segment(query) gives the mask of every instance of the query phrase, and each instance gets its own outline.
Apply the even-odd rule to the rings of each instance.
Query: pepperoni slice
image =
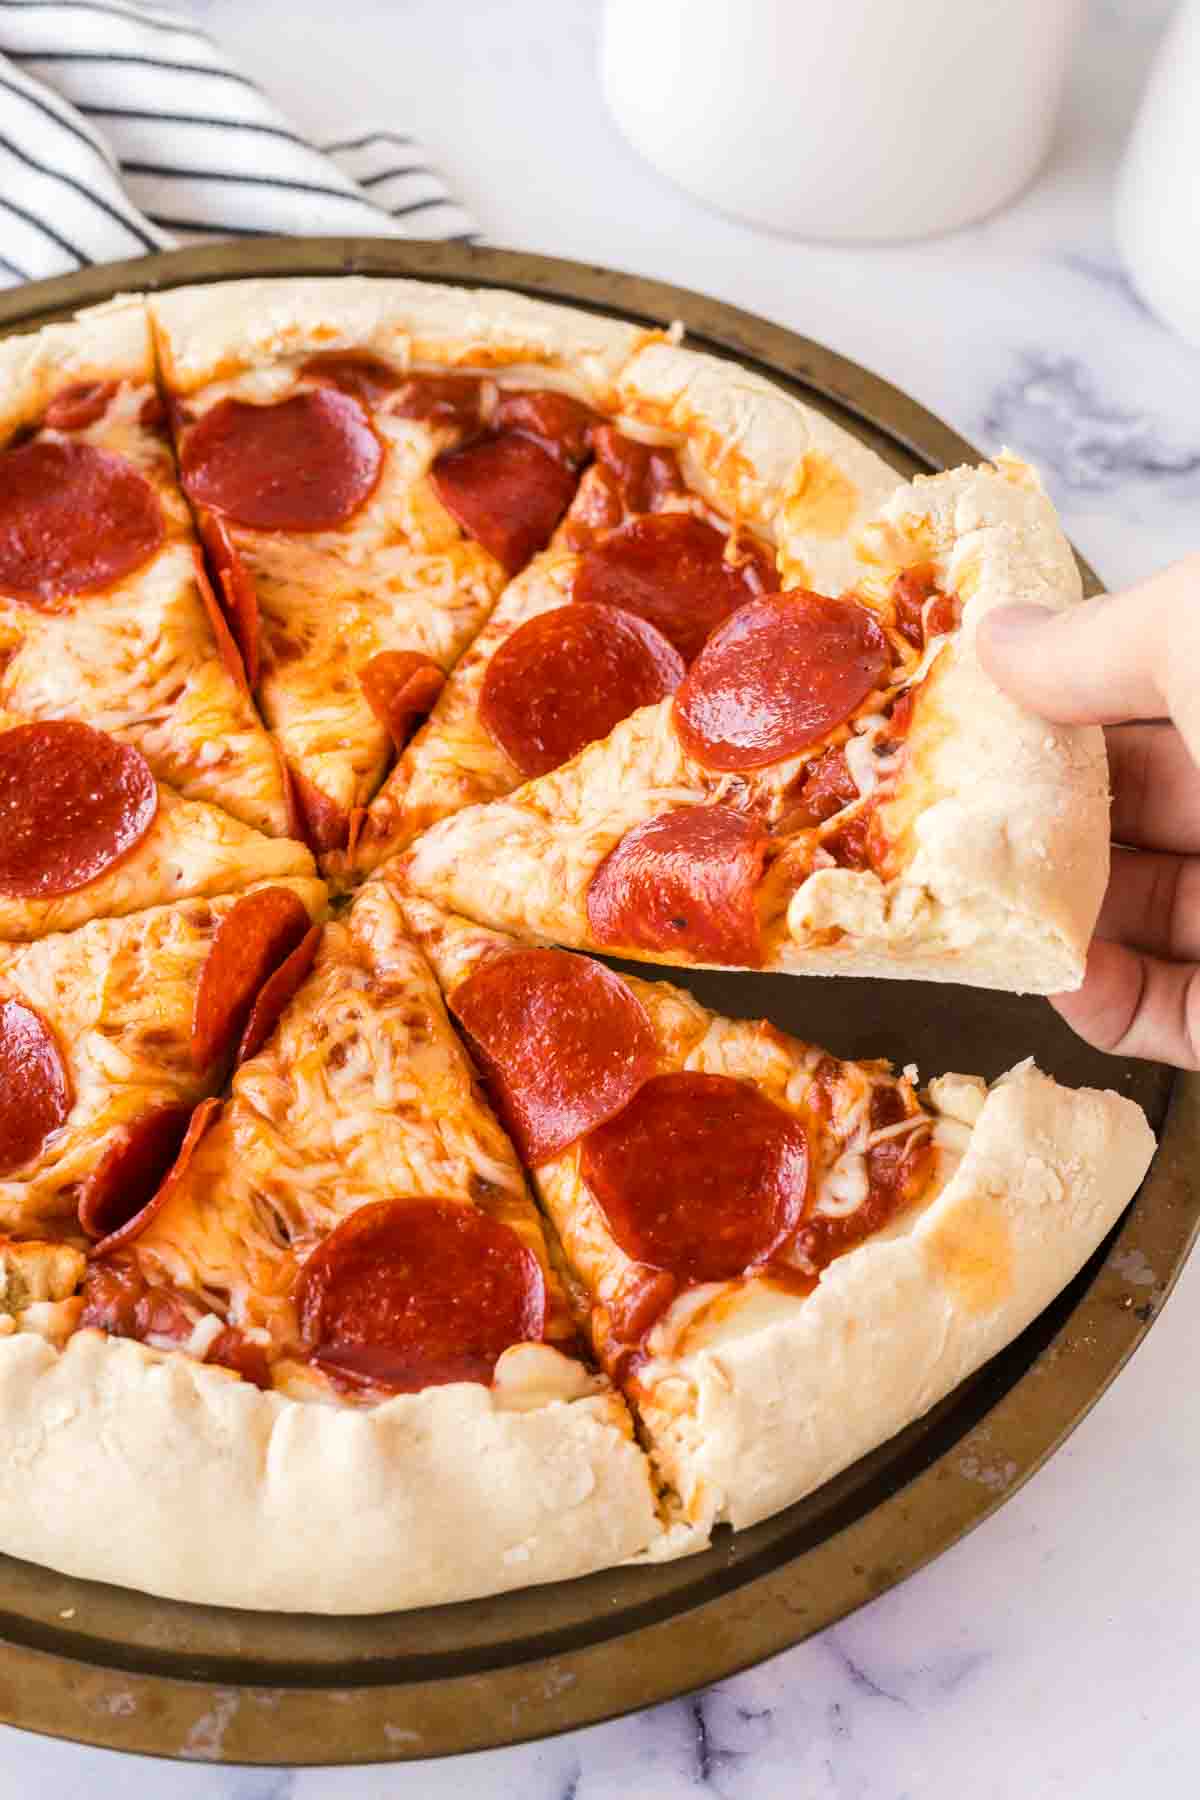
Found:
[[[191,1122],[193,1108],[185,1103],[165,1103],[151,1109],[116,1131],[101,1160],[79,1189],[78,1216],[81,1229],[92,1239],[101,1239],[120,1230],[154,1197],[176,1160]]]
[[[375,715],[388,731],[397,752],[402,752],[418,721],[428,714],[445,683],[444,673],[430,657],[413,652],[392,650],[378,653],[359,670],[359,680],[365,697]]]
[[[651,1078],[621,1114],[595,1130],[584,1140],[581,1171],[620,1248],[634,1260],[668,1272],[680,1283],[732,1281],[765,1262],[781,1247],[802,1220],[807,1195],[808,1143],[801,1123],[747,1084],[722,1075],[680,1071]]]
[[[320,387],[265,406],[227,398],[214,405],[184,437],[181,462],[184,487],[195,504],[210,508],[254,530],[312,532],[340,527],[367,501],[378,483],[384,452],[359,402],[334,388]]]
[[[117,390],[117,384],[112,381],[95,381],[72,384],[60,390],[52,399],[46,411],[43,422],[44,426],[54,430],[71,431],[85,428],[102,417]]]
[[[914,568],[903,572],[894,579],[891,591],[896,629],[918,651],[924,647],[924,629],[923,614],[925,605],[936,590],[936,579],[932,570],[927,568]]]
[[[561,765],[589,743],[606,736],[613,726],[638,708],[656,702],[675,691],[685,674],[684,662],[660,632],[641,618],[607,605],[577,603],[542,613],[524,624],[498,648],[489,664],[478,703],[481,722],[524,776],[537,776]]]
[[[726,537],[705,521],[681,511],[638,518],[615,530],[584,556],[575,576],[572,593],[576,602],[600,602],[622,607],[650,621],[668,638],[689,663],[697,655],[711,632],[746,602],[765,592],[774,577],[765,553],[741,542],[736,563],[725,559]]]
[[[499,561],[509,575],[515,575],[548,541],[574,494],[577,479],[573,470],[529,438],[512,432],[484,439],[436,458],[431,479],[442,504],[463,530]]]
[[[257,685],[260,666],[260,617],[256,585],[245,566],[228,527],[219,515],[202,509],[197,518],[199,534],[217,579],[221,601],[230,631],[241,655],[246,680],[252,687]]]
[[[550,390],[501,390],[490,423],[496,432],[512,431],[535,440],[550,454],[562,460],[568,467],[577,468],[588,458],[590,429],[597,421],[597,415],[585,404],[561,392]]]
[[[53,1033],[36,1011],[18,999],[0,999],[0,1176],[10,1176],[37,1156],[48,1137],[64,1124],[72,1105],[71,1085],[63,1059]]]
[[[214,936],[197,985],[191,1040],[192,1061],[197,1070],[204,1070],[230,1052],[247,1026],[255,998],[268,978],[298,946],[311,927],[308,912],[294,892],[286,888],[271,885],[243,896],[223,918]]]
[[[0,592],[35,606],[98,591],[115,583],[150,561],[165,539],[165,527],[159,499],[150,483],[124,458],[85,442],[37,439],[0,453]]]
[[[403,379],[400,373],[382,360],[363,352],[332,351],[312,356],[301,366],[301,375],[330,386],[358,401],[366,408],[376,407],[392,393]]]
[[[289,764],[285,764],[289,835],[307,844],[314,853],[319,855],[345,848],[351,823],[348,813],[305,776]]]
[[[166,424],[168,416],[168,411],[161,395],[156,391],[150,391],[142,402],[138,415],[139,423],[147,431],[158,431]]]
[[[314,357],[304,364],[301,372],[312,379],[328,383],[370,407],[380,407],[386,400],[388,412],[399,417],[477,431],[481,422],[481,382],[478,376],[450,373],[403,374],[380,360],[362,352],[329,352]]]
[[[257,993],[238,1046],[235,1061],[237,1065],[257,1054],[267,1040],[287,1005],[298,990],[313,964],[320,941],[322,928],[315,924],[272,973]]]
[[[236,1327],[226,1326],[214,1340],[203,1359],[206,1363],[218,1365],[230,1369],[261,1390],[269,1390],[271,1386],[270,1366],[265,1348],[248,1337]]]
[[[295,1295],[303,1336],[316,1361],[337,1377],[403,1392],[460,1381],[490,1383],[497,1357],[510,1345],[543,1338],[546,1308],[545,1282],[538,1260],[510,1227],[465,1204],[435,1199],[378,1201],[358,1209],[309,1256],[298,1277]]]
[[[592,933],[598,945],[684,954],[701,961],[759,968],[764,960],[755,894],[763,872],[768,840],[753,819],[717,805],[684,807],[648,820],[630,830],[600,864],[588,888],[587,909]]]
[[[199,547],[193,547],[196,581],[222,662],[243,692],[249,693],[249,683],[244,658],[232,633],[227,616],[215,594]]]
[[[891,666],[886,636],[872,613],[854,601],[795,590],[751,601],[714,633],[675,697],[675,725],[685,750],[705,767],[721,770],[748,770],[777,762],[814,744],[853,713]]]
[[[126,1218],[121,1225],[94,1245],[91,1254],[99,1258],[127,1245],[143,1232],[177,1189],[187,1170],[198,1145],[219,1111],[222,1103],[219,1098],[209,1098],[200,1103],[193,1111],[177,1155],[161,1183],[140,1209]]]
[[[840,746],[834,746],[824,752],[807,770],[797,797],[795,809],[788,816],[788,830],[806,829],[824,823],[859,798],[859,790]]]
[[[90,1260],[84,1278],[80,1327],[101,1330],[111,1335],[141,1339],[151,1331],[181,1341],[189,1335],[193,1324],[180,1299],[171,1289],[149,1286],[134,1254],[122,1252],[102,1261]]]
[[[667,498],[685,495],[687,488],[674,451],[665,447],[649,446],[627,437],[609,423],[592,428],[591,441],[597,464],[614,480],[619,501],[630,514],[656,512]]]
[[[0,892],[15,898],[42,899],[76,892],[95,880],[143,840],[154,822],[158,805],[158,787],[142,752],[77,721],[54,720],[20,725],[0,734]]]
[[[618,975],[595,962],[554,949],[516,949],[484,962],[451,994],[449,1006],[465,1030],[494,1095],[499,1113],[527,1163],[535,1166],[558,1154],[583,1134],[624,1108],[655,1067],[656,1041],[650,1021],[630,988]]]

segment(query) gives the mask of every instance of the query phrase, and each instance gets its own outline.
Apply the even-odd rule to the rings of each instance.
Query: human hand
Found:
[[[1122,593],[1089,601],[1056,615],[1028,605],[996,609],[980,624],[979,653],[985,668],[1011,697],[1050,721],[1105,724],[1113,796],[1111,877],[1089,953],[1084,983],[1077,992],[1052,996],[1052,1004],[1083,1038],[1105,1051],[1200,1069],[1200,562],[1197,555]]]

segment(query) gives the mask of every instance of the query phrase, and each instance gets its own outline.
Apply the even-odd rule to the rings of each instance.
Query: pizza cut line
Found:
[[[0,1548],[68,1572],[201,1603],[348,1614],[444,1602],[692,1551],[795,1501],[914,1419],[1025,1327],[1103,1239],[1147,1170],[1154,1142],[1140,1110],[1114,1093],[1065,1090],[1026,1062],[995,1082],[844,1060],[762,1022],[724,1019],[668,983],[617,974],[587,951],[654,963],[929,977],[1040,992],[1077,981],[1107,867],[1107,796],[1099,734],[1029,720],[988,684],[973,654],[978,617],[1005,597],[1067,605],[1079,578],[1036,475],[1016,459],[907,484],[846,433],[766,381],[640,327],[522,298],[397,280],[229,282],[121,302],[0,348],[0,1442]]]

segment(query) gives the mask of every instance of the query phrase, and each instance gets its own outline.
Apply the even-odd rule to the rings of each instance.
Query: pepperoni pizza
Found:
[[[787,1504],[914,1418],[1020,1329],[1098,1244],[1143,1175],[1153,1142],[1138,1109],[1114,1094],[1068,1093],[1026,1064],[994,1084],[843,1060],[572,952],[592,948],[653,962],[925,975],[1033,989],[1074,981],[1102,886],[1107,820],[1099,737],[1034,724],[986,683],[971,647],[979,613],[1007,595],[1060,605],[1074,595],[1074,566],[1034,475],[1014,460],[902,487],[873,453],[791,397],[662,333],[509,295],[351,278],[222,284],[121,303],[0,347],[0,1452],[0,1547],[68,1571],[197,1602],[350,1613],[446,1601],[686,1551]]]

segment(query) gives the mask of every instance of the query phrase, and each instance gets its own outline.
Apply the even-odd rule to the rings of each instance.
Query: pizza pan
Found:
[[[846,1056],[883,1054],[932,1074],[953,1067],[992,1076],[1028,1054],[1066,1084],[1114,1086],[1142,1103],[1162,1138],[1149,1178],[1106,1244],[1056,1302],[1011,1346],[928,1415],[803,1502],[745,1533],[721,1533],[709,1552],[665,1567],[621,1570],[472,1603],[357,1620],[254,1614],[165,1602],[0,1558],[0,1719],[45,1733],[132,1751],[269,1764],[387,1761],[503,1745],[591,1723],[710,1683],[800,1641],[901,1580],[994,1511],[1053,1451],[1098,1398],[1148,1329],[1177,1275],[1200,1225],[1200,1077],[1101,1056],[1080,1044],[1041,1000],[924,984],[683,973],[701,1000],[733,1014],[760,1016]],[[219,244],[86,271],[0,296],[0,331],[29,329],[125,290],[245,276],[360,272],[499,286],[660,324],[681,319],[696,346],[749,363],[848,427],[905,475],[974,457],[970,446],[906,395],[830,350],[747,313],[684,290],[579,263],[458,245],[328,239]],[[354,1531],[354,1494],[346,1494],[346,1530]]]

